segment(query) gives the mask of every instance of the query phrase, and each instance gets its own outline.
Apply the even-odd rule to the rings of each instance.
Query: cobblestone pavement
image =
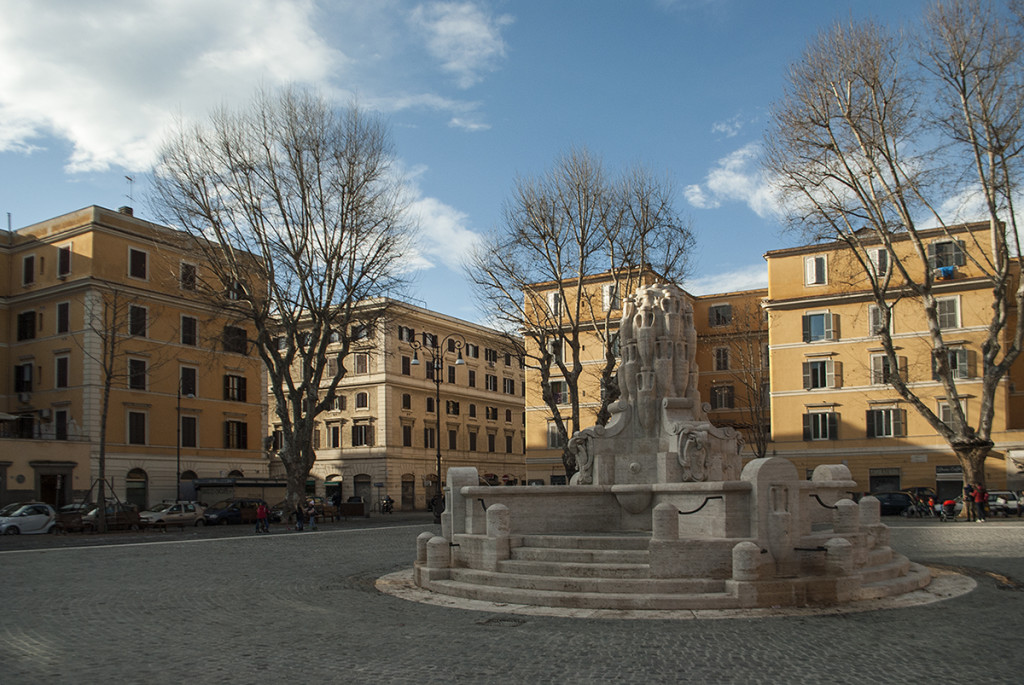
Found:
[[[239,527],[101,536],[0,537],[0,683],[327,683],[574,683],[619,682],[672,683],[697,679],[710,683],[877,682],[935,682],[962,678],[968,670],[971,683],[1019,683],[1024,662],[1024,521],[1016,519],[975,524],[891,519],[893,546],[917,562],[959,570],[979,582],[973,593],[925,606],[859,613],[773,618],[677,621],[557,618],[471,611],[413,603],[377,592],[375,579],[411,566],[417,534],[435,528],[429,515],[401,514],[322,525],[320,532],[294,533],[281,528],[261,537]]]

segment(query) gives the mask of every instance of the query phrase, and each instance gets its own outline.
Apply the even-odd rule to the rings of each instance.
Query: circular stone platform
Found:
[[[381,577],[374,583],[380,592],[402,599],[449,608],[495,613],[574,618],[680,620],[702,619],[759,618],[795,616],[829,615],[906,608],[924,605],[957,597],[973,591],[978,585],[973,579],[947,570],[928,567],[933,579],[926,588],[893,597],[817,607],[774,607],[743,609],[655,610],[572,609],[519,604],[499,603],[459,598],[428,591],[415,585],[411,568]]]

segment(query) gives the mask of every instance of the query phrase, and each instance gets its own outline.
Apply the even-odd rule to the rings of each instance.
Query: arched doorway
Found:
[[[148,500],[148,475],[144,470],[136,468],[128,472],[126,479],[126,491],[125,501],[137,507],[140,512],[147,508]]]
[[[228,478],[244,478],[244,473],[240,470],[235,470],[229,471]]]
[[[403,474],[401,477],[401,511],[411,511],[415,509],[415,478],[414,474]]]
[[[355,496],[361,497],[363,502],[370,503],[373,501],[372,492],[372,480],[370,475],[366,474],[360,474],[355,476],[353,480],[354,484],[354,492]]]

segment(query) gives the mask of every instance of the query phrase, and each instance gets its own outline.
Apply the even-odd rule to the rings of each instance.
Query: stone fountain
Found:
[[[480,487],[476,468],[449,469],[441,536],[426,532],[419,536],[413,581],[424,590],[472,599],[546,606],[603,609],[718,609],[839,604],[906,593],[928,585],[931,573],[889,548],[889,528],[880,522],[878,500],[868,496],[856,503],[848,497],[857,487],[845,465],[819,465],[810,480],[802,480],[791,462],[782,458],[760,458],[741,464],[742,437],[734,428],[712,426],[697,391],[696,340],[692,309],[684,292],[673,285],[642,286],[624,305],[620,331],[622,357],[618,375],[620,399],[610,407],[610,422],[575,433],[570,442],[579,470],[568,486]]]

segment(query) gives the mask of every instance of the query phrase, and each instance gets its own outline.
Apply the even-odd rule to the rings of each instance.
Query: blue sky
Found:
[[[508,0],[480,1],[330,0],[281,2],[273,0],[0,0],[0,213],[14,229],[92,204],[114,208],[131,202],[138,216],[149,219],[147,172],[166,125],[174,116],[203,117],[216,105],[246,101],[257,86],[295,82],[314,85],[343,104],[353,99],[388,118],[422,233],[410,301],[466,320],[482,320],[459,269],[459,259],[477,235],[500,224],[502,207],[517,177],[541,174],[571,146],[587,147],[612,173],[639,162],[675,185],[678,209],[692,221],[698,244],[693,277],[684,286],[696,295],[765,285],[764,251],[796,243],[782,232],[756,162],[771,103],[781,95],[786,70],[816,33],[835,21],[871,17],[896,26],[915,21],[926,2],[915,0]]]

